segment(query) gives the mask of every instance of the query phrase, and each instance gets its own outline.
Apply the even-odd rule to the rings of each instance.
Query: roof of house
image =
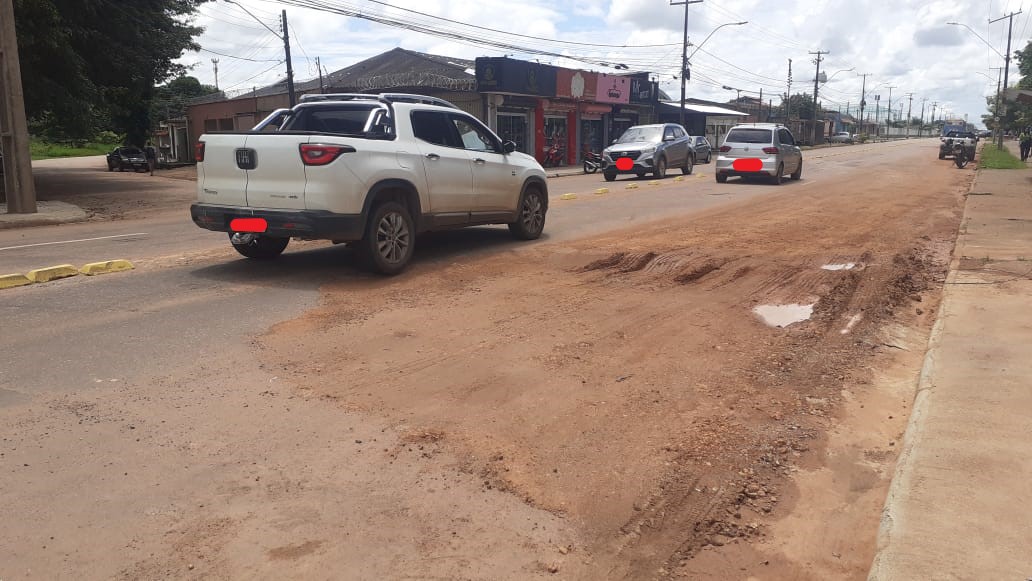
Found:
[[[330,73],[323,78],[323,85],[327,91],[369,91],[421,87],[463,91],[474,91],[476,87],[474,61],[452,57],[418,52],[397,47],[388,51],[369,58],[350,66]],[[300,84],[299,91],[311,91],[319,89],[319,79]]]

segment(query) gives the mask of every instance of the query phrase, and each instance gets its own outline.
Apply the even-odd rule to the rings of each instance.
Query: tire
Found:
[[[107,167],[108,165],[108,170],[109,172],[113,172],[114,170],[114,165],[109,162],[108,161]]]
[[[938,159],[940,160],[944,160],[946,156],[945,154],[940,151],[938,155]]]
[[[799,165],[795,171],[790,176],[791,179],[797,181],[801,179],[802,169],[802,160],[800,160]]]
[[[690,154],[686,160],[686,164],[681,168],[682,174],[687,175],[692,175],[693,169],[695,162],[695,157]]]
[[[508,224],[509,229],[514,238],[521,240],[533,240],[539,238],[544,228],[547,210],[546,201],[542,192],[535,187],[530,187],[524,193],[520,200],[516,221]]]
[[[771,176],[770,180],[773,185],[781,185],[783,179],[784,167],[781,163],[777,167],[775,175]]]
[[[376,206],[370,214],[366,226],[365,234],[359,245],[359,249],[366,265],[376,272],[386,275],[395,275],[403,271],[410,261],[415,249],[415,230],[413,221],[407,207],[397,202],[389,201]]]
[[[717,173],[715,177],[717,183],[726,183],[728,178],[729,177],[725,174],[721,174]]]
[[[712,159],[712,151],[710,151],[708,152],[704,163],[708,165],[709,164],[711,163]]]
[[[598,170],[598,166],[594,164],[591,164],[585,161],[583,164],[584,172],[586,174],[590,174],[594,173]]]
[[[123,172],[125,171],[124,167],[120,162],[117,166],[117,168],[119,172]]]
[[[661,179],[665,178],[667,166],[665,158],[661,157],[657,159],[653,174],[656,179]]]
[[[279,256],[285,249],[289,242],[289,238],[273,237],[254,234],[236,233],[229,233],[231,244],[236,251],[245,257],[258,260],[270,260]]]
[[[617,173],[606,171],[604,171],[603,174],[605,181],[610,182],[614,181],[616,178]]]

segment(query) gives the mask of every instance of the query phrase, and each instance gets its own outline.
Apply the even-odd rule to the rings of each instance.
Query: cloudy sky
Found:
[[[984,95],[993,95],[1006,46],[1007,20],[988,25],[988,20],[1022,10],[1014,19],[1012,50],[1022,49],[1032,36],[1032,0],[777,0],[709,0],[689,6],[689,52],[695,51],[687,96],[726,102],[738,94],[721,87],[741,88],[743,96],[781,95],[787,90],[788,62],[792,58],[792,92],[812,92],[814,72],[811,51],[829,51],[821,68],[830,77],[819,93],[826,108],[856,111],[865,72],[868,110],[874,111],[876,94],[884,111],[891,86],[894,111],[913,93],[913,116],[918,116],[924,99],[926,118],[943,110],[979,124],[985,109]],[[607,70],[602,64],[623,64],[633,70],[653,72],[667,94],[679,98],[679,71],[684,7],[669,5],[669,0],[523,0],[517,3],[500,0],[239,0],[239,4],[216,0],[203,6],[196,22],[207,30],[198,40],[204,51],[189,53],[182,60],[203,83],[214,83],[212,58],[219,58],[219,87],[232,93],[275,82],[284,75],[282,42],[244,11],[244,7],[276,32],[280,10],[287,9],[292,39],[292,59],[297,80],[317,77],[314,58],[319,56],[325,70],[333,71],[395,47],[465,58],[505,55],[589,70]],[[390,18],[452,36],[443,37],[298,5],[308,5]],[[704,45],[700,45],[718,25],[747,20],[746,24],[721,27]],[[1011,85],[1017,80],[1016,61],[1010,71]],[[970,29],[946,22],[965,23]]]

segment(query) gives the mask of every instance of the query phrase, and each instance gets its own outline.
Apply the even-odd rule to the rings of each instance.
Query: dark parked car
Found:
[[[702,136],[693,136],[691,140],[695,153],[695,159],[699,161],[699,163],[710,164],[712,157],[712,148],[706,137]]]
[[[148,163],[144,152],[140,149],[136,147],[120,147],[107,154],[107,163],[109,171],[125,171],[126,169],[141,170],[149,170]]]

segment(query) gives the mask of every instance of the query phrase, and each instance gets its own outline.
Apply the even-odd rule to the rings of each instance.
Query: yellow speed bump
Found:
[[[640,186],[636,183],[631,183],[627,185],[626,185],[625,189],[638,189],[639,187]]]
[[[47,282],[58,279],[76,276],[80,272],[73,266],[67,264],[32,270],[27,273],[27,278],[33,282],[38,283]]]
[[[609,188],[607,188],[603,187],[598,189],[593,192],[597,195],[602,195],[610,192]]]
[[[694,174],[699,178],[704,178],[707,176],[704,174]]]
[[[653,186],[660,185],[660,182],[657,180],[653,180],[648,182],[648,185]]]
[[[577,198],[577,195],[574,193],[565,193],[560,196],[561,201],[562,200],[572,200]]]
[[[673,181],[678,182],[683,182],[684,180],[684,176],[676,176]]]
[[[32,280],[22,274],[8,274],[6,275],[0,275],[0,289],[10,288],[32,284]]]
[[[83,266],[79,271],[83,274],[89,276],[97,275],[129,270],[132,270],[134,267],[130,261],[121,259],[107,261],[90,263]]]

